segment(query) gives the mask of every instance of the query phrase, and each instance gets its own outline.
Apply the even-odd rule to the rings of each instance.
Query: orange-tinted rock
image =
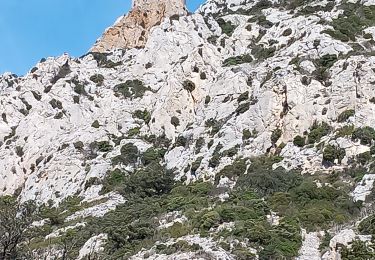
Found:
[[[185,15],[187,12],[185,6],[185,0],[134,0],[132,9],[128,15],[122,17],[111,27],[107,29],[100,39],[96,42],[91,51],[98,52],[105,52],[113,49],[143,47],[146,43],[151,29],[165,18],[174,15]]]

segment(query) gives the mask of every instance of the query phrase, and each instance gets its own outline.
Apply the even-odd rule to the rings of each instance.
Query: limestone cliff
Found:
[[[133,0],[132,9],[129,14],[119,19],[112,27],[108,28],[101,38],[96,42],[92,49],[95,52],[101,52],[121,48],[133,48],[144,47],[147,41],[151,29],[156,25],[161,23],[163,19],[176,15],[185,15],[187,12],[185,6],[185,0]]]
[[[78,58],[72,58],[67,55],[43,59],[23,77],[9,74],[0,76],[0,195],[16,195],[20,202],[32,200],[61,207],[55,213],[62,221],[49,222],[50,217],[40,222],[46,234],[33,245],[56,249],[57,238],[69,229],[82,230],[75,256],[82,260],[89,254],[92,246],[105,255],[94,259],[320,259],[331,260],[346,252],[349,260],[352,240],[358,240],[354,249],[369,246],[371,252],[371,238],[375,232],[374,222],[375,140],[375,2],[371,0],[354,1],[209,0],[195,13],[187,16],[182,1],[137,1],[128,16],[122,18],[106,32],[90,53]],[[347,247],[347,251],[341,251],[341,245]]]

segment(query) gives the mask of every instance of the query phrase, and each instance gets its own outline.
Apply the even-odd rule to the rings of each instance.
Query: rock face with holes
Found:
[[[232,188],[236,182],[236,176],[217,176],[222,169],[240,158],[246,159],[262,155],[275,155],[282,159],[273,168],[298,169],[306,174],[339,172],[353,166],[369,169],[374,166],[375,114],[375,7],[373,1],[286,1],[208,0],[195,14],[187,14],[184,1],[160,0],[134,1],[132,11],[107,30],[88,54],[75,59],[66,55],[44,59],[24,76],[5,74],[0,77],[0,195],[17,194],[21,201],[34,200],[45,202],[51,199],[57,204],[73,194],[89,201],[99,198],[109,199],[109,203],[100,203],[100,212],[104,214],[127,201],[118,194],[103,195],[103,180],[108,173],[118,169],[130,174],[145,163],[141,159],[125,160],[130,148],[136,147],[137,155],[145,154],[151,148],[165,149],[162,160],[165,167],[186,183],[202,180],[214,182],[216,177],[221,188]],[[320,238],[317,233],[306,234],[307,241],[301,251],[302,259],[312,256],[318,259]],[[372,190],[374,177],[371,173],[364,178],[365,184],[351,192],[356,200],[365,200]],[[233,259],[220,249],[216,255],[221,259]],[[83,210],[78,217],[90,215],[93,210]],[[144,252],[133,259],[144,258]],[[230,195],[221,194],[224,201]],[[360,21],[350,19],[354,14]]]
[[[95,44],[91,50],[95,52],[103,52],[119,48],[129,48],[144,47],[149,36],[150,31],[155,25],[160,24],[163,19],[175,15],[186,15],[185,0],[133,0],[132,9],[127,16],[119,18],[115,25],[107,29],[103,35]]]

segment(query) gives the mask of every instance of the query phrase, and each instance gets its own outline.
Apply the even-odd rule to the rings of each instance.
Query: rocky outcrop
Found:
[[[119,18],[117,22],[112,27],[108,28],[101,38],[96,42],[91,51],[98,52],[103,52],[115,49],[135,48],[144,47],[150,34],[150,30],[156,25],[161,23],[163,19],[176,15],[185,15],[187,12],[185,6],[185,0],[133,0],[133,7],[129,14],[123,17]]]
[[[358,183],[342,171],[355,165],[365,168],[374,162],[375,83],[375,24],[366,21],[362,32],[347,39],[334,29],[346,18],[336,19],[345,12],[339,2],[325,1],[310,3],[299,2],[300,6],[288,8],[274,1],[210,0],[195,14],[178,17],[173,15],[186,13],[182,1],[134,1],[133,10],[108,30],[92,49],[93,53],[74,59],[66,55],[44,60],[23,77],[7,74],[0,77],[0,180],[0,195],[19,194],[20,201],[34,200],[45,203],[52,200],[56,205],[73,195],[80,197],[88,206],[65,218],[72,221],[90,216],[99,217],[130,201],[118,194],[105,193],[106,176],[117,170],[130,176],[143,164],[141,157],[150,149],[155,149],[150,157],[159,157],[159,149],[163,150],[161,164],[175,173],[175,178],[187,184],[199,180],[210,181],[226,192],[217,195],[224,201],[230,197],[229,192],[238,182],[237,175],[216,176],[227,166],[238,160],[246,160],[246,167],[251,167],[249,158],[262,155],[277,156],[278,161],[272,168],[299,169],[307,176],[315,173],[320,177],[333,172],[342,178],[334,185],[357,184],[351,195],[356,200],[365,200],[372,190],[374,175],[367,175]],[[320,238],[316,232],[305,234],[300,259],[318,259]],[[137,158],[131,162],[117,159],[128,155],[127,145],[135,146]],[[232,255],[219,248],[217,253],[211,253],[219,259],[233,259]],[[206,252],[215,244],[188,236],[187,240],[207,243]],[[323,178],[315,183],[318,188],[332,185]],[[345,13],[363,6],[360,2],[346,9]],[[134,259],[144,258],[146,252],[141,252]],[[183,256],[190,259],[194,256],[190,251]],[[185,223],[181,215],[181,220],[164,224]],[[160,254],[152,259],[168,259]],[[181,254],[171,255],[180,259]],[[279,221],[271,221],[276,227]]]
[[[94,178],[102,179],[112,167],[111,158],[119,155],[121,146],[127,143],[134,143],[142,153],[153,145],[143,138],[148,135],[163,136],[172,142],[164,159],[169,169],[175,169],[180,177],[185,176],[189,181],[198,178],[214,178],[215,174],[237,157],[250,157],[276,151],[285,159],[277,165],[288,169],[301,168],[304,172],[329,171],[345,168],[358,154],[370,151],[370,147],[346,136],[337,137],[336,132],[346,126],[362,127],[375,125],[374,87],[373,89],[375,57],[353,52],[352,44],[342,42],[322,32],[331,26],[322,24],[318,15],[294,16],[277,8],[263,9],[264,17],[273,25],[268,30],[264,30],[265,25],[250,21],[247,15],[235,14],[238,8],[252,8],[244,5],[236,4],[226,16],[221,2],[209,1],[198,13],[175,20],[165,19],[151,31],[144,49],[131,48],[125,53],[118,51],[108,54],[89,54],[78,59],[72,59],[66,55],[42,61],[23,78],[8,74],[0,77],[1,98],[0,103],[0,173],[4,181],[0,183],[0,194],[10,194],[20,190],[22,200],[34,199],[46,202],[51,199],[58,201],[72,194],[79,194],[84,197],[95,197],[101,189],[99,184],[84,189],[85,184]],[[292,141],[299,134],[306,140],[315,122],[326,122],[330,127],[328,133],[318,142],[311,141],[309,145],[299,146]],[[340,163],[336,160],[328,165],[322,164],[323,143],[344,149],[346,154]],[[118,88],[130,83],[140,87],[142,93],[121,93]],[[341,12],[333,8],[322,13],[327,20],[333,20]],[[103,152],[95,146],[95,142],[108,142],[114,150]],[[135,111],[145,111],[151,116],[146,122],[134,116]],[[338,122],[337,117],[348,110],[356,110],[343,121]],[[191,164],[203,156],[198,168],[191,171]],[[236,156],[226,156],[224,152],[230,149],[236,150]],[[323,80],[316,75],[322,68],[326,70]],[[252,62],[240,61],[247,55],[251,56]],[[219,161],[214,165],[210,159],[219,155]],[[129,130],[138,129],[138,134],[129,135]],[[173,144],[180,139],[186,140],[181,144]],[[221,11],[222,18],[214,20]],[[365,45],[369,52],[374,47]],[[149,4],[165,4],[159,1]],[[199,141],[204,144],[197,148]],[[322,66],[328,62],[330,67]],[[228,2],[227,9],[233,4]],[[325,60],[334,57],[332,61]]]

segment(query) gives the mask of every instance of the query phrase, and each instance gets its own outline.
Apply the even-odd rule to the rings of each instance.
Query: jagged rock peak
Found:
[[[107,29],[100,39],[96,42],[91,51],[98,52],[104,52],[120,48],[127,48],[144,47],[147,41],[151,28],[160,23],[165,18],[174,15],[184,15],[188,12],[185,7],[185,0],[132,0],[132,9],[129,14],[118,19],[116,23],[111,27]]]

